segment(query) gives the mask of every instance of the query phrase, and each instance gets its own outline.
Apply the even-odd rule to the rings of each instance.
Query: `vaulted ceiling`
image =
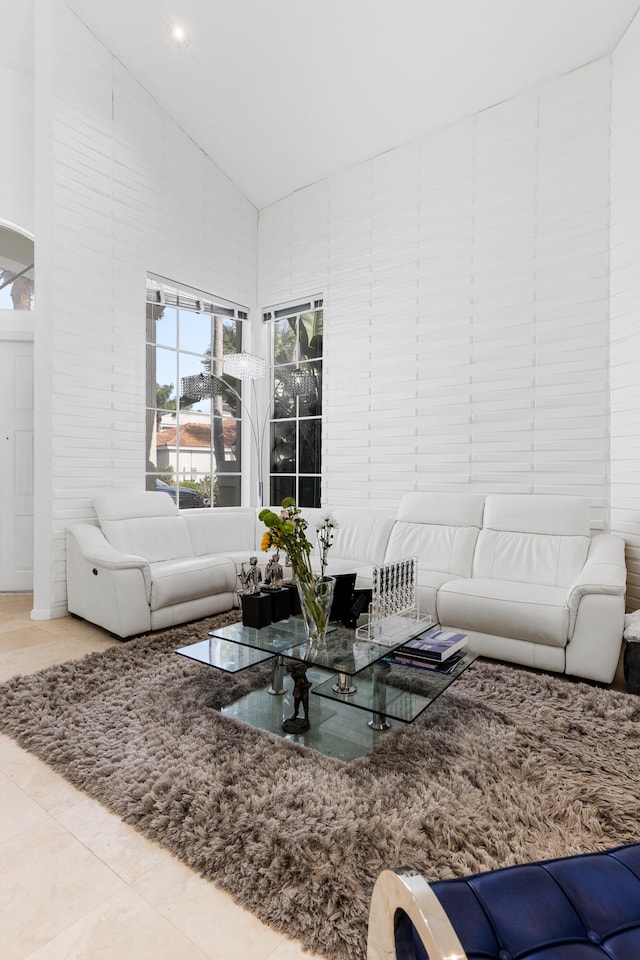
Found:
[[[640,7],[638,0],[307,0],[66,0],[67,4],[141,82],[179,124],[260,209],[295,190],[527,90],[611,52]],[[29,0],[0,1],[17,27]],[[176,22],[186,30],[188,42],[180,46],[170,38],[170,27]],[[0,52],[10,42],[5,17]]]

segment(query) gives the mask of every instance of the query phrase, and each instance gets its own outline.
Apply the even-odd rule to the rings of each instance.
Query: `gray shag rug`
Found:
[[[212,625],[238,619],[233,613],[132,641],[100,653],[0,685],[0,728],[83,790],[227,890],[265,922],[332,960],[364,958],[368,909],[374,880],[385,866],[412,865],[432,881],[515,863],[599,849],[638,840],[638,772],[640,768],[640,698],[491,662],[478,661],[413,724],[385,734],[373,755],[345,764],[221,716],[217,708],[269,679],[269,665],[233,677],[172,654],[177,647],[206,636]]]

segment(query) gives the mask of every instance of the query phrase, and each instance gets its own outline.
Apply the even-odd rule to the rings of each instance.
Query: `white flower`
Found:
[[[316,530],[320,554],[321,574],[321,579],[324,579],[327,565],[327,557],[328,551],[332,544],[334,536],[334,532],[337,525],[334,519],[330,514],[326,514],[316,526]]]
[[[325,514],[316,525],[316,531],[319,532],[326,528],[330,528],[335,529],[338,527],[338,524],[334,517],[330,514]]]

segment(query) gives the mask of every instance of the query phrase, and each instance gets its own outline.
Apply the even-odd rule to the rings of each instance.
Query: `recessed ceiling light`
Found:
[[[186,45],[189,39],[187,32],[184,26],[178,23],[175,23],[170,26],[169,33],[171,38],[177,45]]]

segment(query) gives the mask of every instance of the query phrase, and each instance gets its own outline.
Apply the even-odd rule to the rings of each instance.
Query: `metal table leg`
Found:
[[[334,667],[338,672],[338,682],[332,686],[333,692],[344,695],[352,695],[357,692],[357,688],[353,683],[353,677],[345,671],[345,667],[351,666],[343,660],[339,659],[334,659]]]
[[[391,668],[389,663],[382,661],[373,665],[373,697],[374,705],[372,717],[367,723],[372,729],[382,731],[390,728],[391,725],[385,713],[386,709],[387,675]]]
[[[268,692],[273,695],[283,695],[286,691],[284,686],[283,657],[280,655],[275,655],[273,667],[271,685],[268,689]]]

